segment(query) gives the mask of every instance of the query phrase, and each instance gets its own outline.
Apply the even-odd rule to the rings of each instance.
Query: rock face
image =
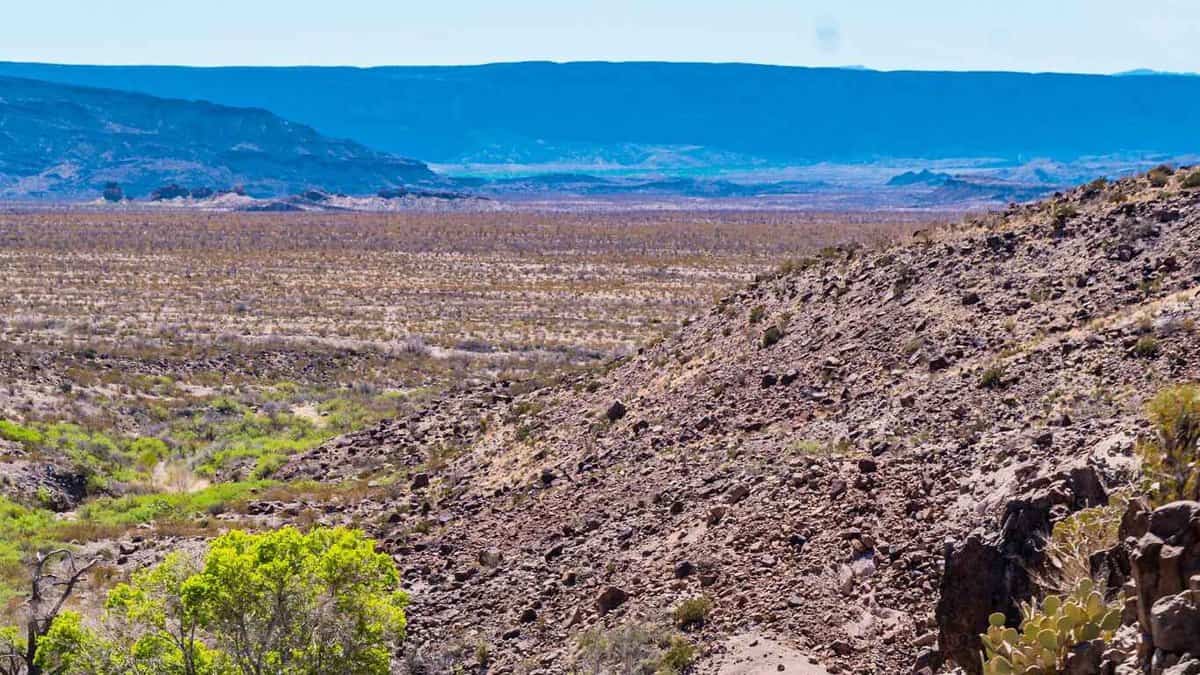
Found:
[[[76,508],[85,499],[87,476],[82,471],[66,463],[58,464],[30,458],[20,446],[0,440],[0,485],[5,496],[60,512]]]
[[[1045,485],[1029,495],[1009,502],[1006,506],[999,534],[986,540],[981,534],[972,534],[962,544],[951,546],[947,552],[935,617],[939,630],[939,645],[944,655],[968,673],[982,673],[979,656],[982,646],[979,636],[987,630],[989,616],[997,611],[1005,614],[1009,625],[1018,626],[1021,620],[1019,604],[1030,599],[1036,587],[1028,572],[1045,563],[1045,545],[1055,521],[1075,510],[1108,503],[1102,479],[1093,467],[1079,466],[1058,473],[1041,482]]]
[[[1185,656],[1200,657],[1200,503],[1182,501],[1164,505],[1149,515],[1146,533],[1132,545],[1132,571],[1137,590],[1137,617],[1142,630],[1141,665],[1152,673],[1173,672],[1167,669],[1178,666]]]

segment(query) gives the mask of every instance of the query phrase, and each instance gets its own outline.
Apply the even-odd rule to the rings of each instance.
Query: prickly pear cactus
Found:
[[[1023,620],[1019,630],[1005,626],[1005,616],[999,612],[990,616],[988,632],[981,636],[984,645],[983,664],[985,675],[1054,675],[1061,672],[1068,652],[1077,644],[1098,639],[1110,641],[1121,622],[1120,599],[1111,604],[1106,604],[1101,593],[1095,589],[1092,580],[1086,578],[1067,596],[1050,595],[1043,599],[1040,606],[1035,602],[1022,606]]]

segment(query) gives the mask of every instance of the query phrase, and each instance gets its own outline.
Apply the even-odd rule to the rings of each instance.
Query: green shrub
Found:
[[[1155,437],[1138,443],[1138,451],[1141,458],[1146,491],[1156,505],[1178,500],[1200,500],[1200,452],[1196,449],[1200,438],[1200,388],[1195,385],[1185,385],[1164,389],[1147,404],[1147,412]]]
[[[242,500],[256,492],[277,484],[271,481],[249,481],[217,484],[198,491],[187,493],[132,495],[118,498],[102,497],[84,504],[78,511],[79,519],[101,525],[108,525],[125,527],[165,520],[187,520],[200,513],[210,512]]]
[[[1193,189],[1200,188],[1200,170],[1196,170],[1187,175],[1181,182],[1181,186],[1186,189]]]
[[[14,607],[8,602],[26,592],[29,576],[25,564],[28,555],[31,551],[43,549],[55,544],[55,530],[63,525],[63,521],[57,520],[55,514],[47,509],[27,507],[0,496],[0,605],[10,610]]]
[[[761,321],[765,314],[765,307],[761,305],[756,305],[751,310],[749,314],[749,323],[755,324]]]
[[[1095,553],[1112,549],[1118,542],[1118,530],[1127,503],[1121,495],[1113,495],[1108,505],[1082,509],[1055,523],[1047,547],[1047,554],[1053,562],[1053,578],[1040,580],[1043,587],[1050,586],[1059,589],[1074,589],[1082,580],[1091,578],[1091,558]]]
[[[1168,183],[1170,178],[1174,173],[1174,169],[1168,165],[1161,165],[1147,172],[1147,180],[1152,187],[1159,188],[1165,187]]]
[[[339,417],[348,411],[336,405],[322,405],[323,409],[332,411],[339,423],[325,428],[317,428],[308,420],[286,412],[267,414],[244,412],[240,417],[219,425],[212,430],[213,442],[203,445],[199,452],[201,459],[198,468],[199,473],[211,476],[241,460],[252,460],[255,467],[254,477],[262,478],[282,464],[282,458],[316,447],[335,435],[338,428],[348,429],[356,427],[353,421]]]
[[[1069,220],[1079,215],[1078,211],[1073,205],[1067,204],[1056,204],[1053,208],[1051,213],[1053,221],[1058,225],[1063,225]]]
[[[54,504],[55,500],[51,490],[46,485],[40,485],[36,491],[36,499],[37,503],[40,507],[50,509]]]
[[[576,638],[577,654],[575,665],[580,672],[599,673],[621,673],[629,675],[680,675],[688,670],[695,658],[695,649],[691,642],[649,624],[630,622],[607,631],[597,628],[586,631]]]
[[[988,632],[981,636],[984,647],[984,675],[1008,675],[1030,673],[1062,673],[1069,650],[1078,644],[1098,639],[1110,642],[1114,631],[1121,626],[1121,600],[1108,605],[1090,578],[1080,582],[1071,594],[1064,597],[1050,594],[1040,604],[1030,603],[1022,607],[1023,619],[1019,630],[1005,625],[1006,617],[1001,612],[990,615]]]
[[[142,437],[137,439],[130,444],[129,451],[135,458],[139,466],[144,470],[148,471],[152,469],[167,457],[169,451],[167,446],[161,439],[150,437]]]
[[[1145,335],[1138,339],[1134,346],[1133,353],[1142,358],[1155,358],[1160,352],[1160,346],[1157,338],[1151,335]]]
[[[252,479],[259,480],[268,478],[281,468],[287,462],[287,457],[283,455],[275,453],[261,455],[257,461],[251,475]]]
[[[707,617],[713,606],[712,600],[706,596],[698,596],[684,601],[674,608],[673,613],[674,624],[679,628],[684,629],[700,625],[706,621]]]
[[[985,369],[980,378],[979,383],[980,387],[986,389],[998,389],[1004,386],[1005,369],[999,365],[994,365]]]
[[[679,675],[686,672],[695,660],[695,648],[689,641],[674,635],[670,640],[666,650],[659,659],[656,670],[656,675]]]
[[[800,438],[793,441],[788,448],[794,453],[804,455],[816,455],[827,454],[828,449],[826,445],[818,441],[809,439]]]
[[[99,494],[107,490],[111,482],[133,482],[138,476],[131,466],[135,463],[129,450],[131,440],[84,428],[79,425],[65,422],[57,422],[40,427],[43,438],[42,445],[45,449],[60,452],[71,460],[75,469],[84,476],[89,496]]]
[[[32,428],[21,425],[12,421],[0,419],[0,439],[11,441],[27,445],[34,445],[39,444],[43,441],[43,437],[39,432]]]

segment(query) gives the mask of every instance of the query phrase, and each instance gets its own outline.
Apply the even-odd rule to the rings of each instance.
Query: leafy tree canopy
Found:
[[[38,649],[38,665],[43,671],[67,675],[132,673],[142,675],[315,675],[325,673],[388,674],[392,656],[405,634],[407,597],[399,588],[399,576],[392,560],[357,530],[318,528],[306,534],[289,527],[261,534],[233,531],[213,540],[202,563],[176,552],[158,565],[135,574],[130,583],[117,586],[109,593],[102,622],[91,627],[77,614],[65,611],[56,619]]]

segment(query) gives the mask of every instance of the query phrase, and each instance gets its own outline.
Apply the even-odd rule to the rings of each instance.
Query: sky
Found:
[[[814,66],[859,65],[882,70],[998,70],[1109,73],[1141,68],[1177,72],[1200,72],[1200,0],[817,0],[205,0],[196,3],[159,0],[9,0],[0,23],[0,60],[104,64],[245,65],[353,65],[468,64],[530,60],[638,60],[743,62]]]

